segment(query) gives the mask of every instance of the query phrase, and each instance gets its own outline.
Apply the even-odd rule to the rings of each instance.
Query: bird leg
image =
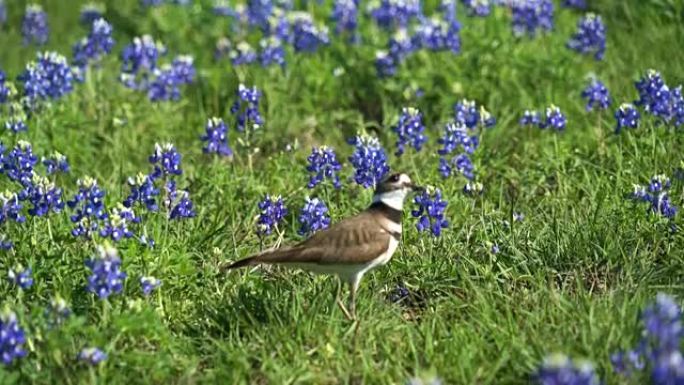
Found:
[[[340,298],[340,294],[342,290],[342,281],[338,279],[338,285],[337,290],[335,296],[335,301],[342,311],[347,319],[351,320],[353,319],[343,302],[342,302]]]
[[[350,319],[355,320],[356,320],[356,295],[360,279],[357,278],[350,282],[350,297],[349,310],[352,318]]]

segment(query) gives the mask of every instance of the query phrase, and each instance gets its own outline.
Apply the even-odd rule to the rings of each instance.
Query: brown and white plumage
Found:
[[[342,281],[349,282],[351,289],[350,311],[353,317],[355,304],[355,294],[361,279],[366,272],[375,267],[386,264],[395,252],[401,237],[403,202],[409,192],[417,188],[406,174],[393,174],[378,185],[371,206],[355,216],[343,220],[324,230],[316,232],[309,238],[297,244],[264,251],[231,264],[226,269],[233,269],[249,265],[266,264],[276,264],[288,267],[300,268],[317,273],[338,275]]]

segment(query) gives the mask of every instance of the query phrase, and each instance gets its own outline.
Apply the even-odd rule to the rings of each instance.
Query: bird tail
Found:
[[[223,271],[236,269],[248,266],[256,265],[264,263],[275,263],[282,262],[288,258],[295,250],[295,248],[287,247],[267,250],[248,257],[237,261],[222,268]]]

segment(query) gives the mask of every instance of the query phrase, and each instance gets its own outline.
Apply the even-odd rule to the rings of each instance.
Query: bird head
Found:
[[[406,173],[396,173],[388,175],[381,183],[377,184],[374,195],[373,202],[381,202],[388,206],[397,210],[403,210],[403,203],[405,199],[411,192],[424,190],[423,188],[416,185]]]

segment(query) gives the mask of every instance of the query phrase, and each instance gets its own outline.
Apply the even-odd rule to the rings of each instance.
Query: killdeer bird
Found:
[[[298,268],[321,274],[333,274],[350,285],[350,297],[348,310],[339,299],[338,289],[337,303],[348,318],[355,319],[355,307],[356,295],[361,279],[369,270],[387,263],[395,252],[401,239],[403,206],[404,201],[410,192],[423,189],[414,184],[408,175],[403,173],[397,173],[389,176],[376,186],[372,204],[365,210],[355,216],[345,219],[329,228],[315,233],[309,238],[295,245],[282,247],[265,251],[230,264],[226,269],[234,269],[246,266],[262,264],[275,264],[293,268]]]

